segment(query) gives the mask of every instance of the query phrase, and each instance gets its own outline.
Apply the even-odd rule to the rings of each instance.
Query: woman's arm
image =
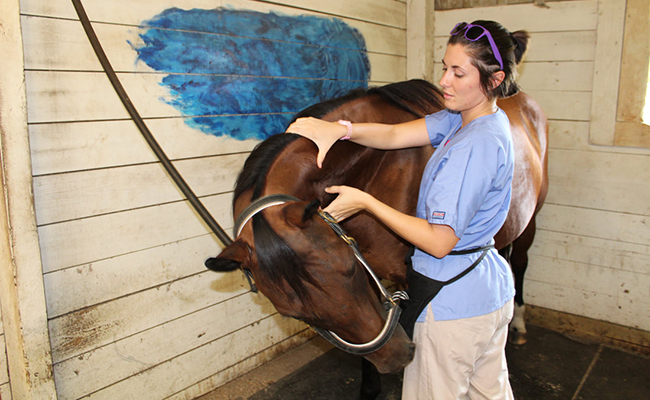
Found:
[[[371,123],[358,123],[352,124],[352,133],[349,140],[367,147],[385,150],[424,146],[430,143],[424,118],[412,121],[394,125]],[[298,119],[286,129],[288,133],[295,133],[310,139],[318,146],[319,152],[317,159],[318,168],[322,167],[322,163],[328,151],[334,143],[348,134],[347,127],[336,122],[329,122],[310,117]]]
[[[441,258],[447,255],[455,246],[459,240],[451,226],[432,224],[425,220],[405,214],[381,202],[369,194],[358,189],[345,186],[333,186],[326,189],[327,193],[338,193],[338,197],[324,210],[340,221],[362,210],[366,210],[374,215],[398,235],[415,246],[437,258]]]

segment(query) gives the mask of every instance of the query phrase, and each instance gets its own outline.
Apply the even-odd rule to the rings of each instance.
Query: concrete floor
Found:
[[[512,387],[517,400],[650,400],[650,358],[571,338],[550,330],[529,325],[528,342],[525,346],[507,345],[507,353]],[[201,398],[205,400],[357,400],[359,391],[360,379],[360,360],[331,347],[321,339],[315,339]],[[400,400],[401,375],[383,375],[382,380],[382,393],[378,400]]]

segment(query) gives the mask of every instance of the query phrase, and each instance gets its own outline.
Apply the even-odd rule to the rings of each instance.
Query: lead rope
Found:
[[[71,0],[86,34],[97,57],[114,89],[124,106],[146,141],[171,178],[184,195],[188,201],[203,220],[225,246],[231,245],[232,240],[216,221],[198,198],[166,155],[156,140],[151,133],[133,104],[112,67],[94,31],[83,6],[80,0]]]

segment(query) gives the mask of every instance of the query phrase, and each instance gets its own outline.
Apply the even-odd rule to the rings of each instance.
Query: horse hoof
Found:
[[[508,337],[508,341],[513,344],[516,345],[523,345],[527,342],[526,333],[522,333],[517,331],[510,331]]]

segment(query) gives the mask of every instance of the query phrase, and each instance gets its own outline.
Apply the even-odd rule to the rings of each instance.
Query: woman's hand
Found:
[[[323,210],[340,222],[362,210],[366,209],[368,202],[372,197],[372,196],[358,189],[347,186],[332,186],[325,189],[326,192],[332,194],[338,194],[338,197]]]
[[[286,132],[298,134],[311,140],[318,146],[317,166],[322,169],[322,164],[328,151],[339,138],[344,137],[347,133],[347,128],[335,122],[329,122],[311,117],[306,118],[300,118],[293,123],[287,128]]]
[[[399,236],[424,251],[438,258],[446,256],[455,246],[460,239],[456,237],[454,229],[446,225],[430,224],[427,220],[405,214],[381,202],[371,195],[358,189],[346,186],[332,186],[325,189],[326,193],[338,194],[337,198],[324,209],[339,222],[361,211],[366,211],[372,214]]]

